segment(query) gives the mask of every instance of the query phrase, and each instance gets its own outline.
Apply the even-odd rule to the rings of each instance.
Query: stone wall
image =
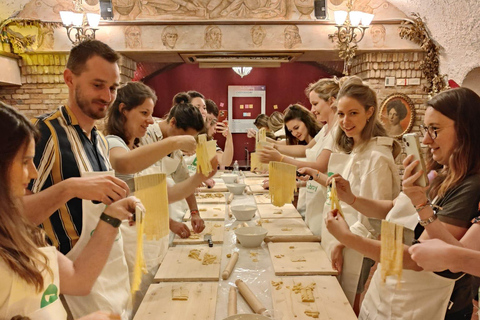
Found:
[[[0,100],[15,107],[28,117],[33,117],[50,111],[67,102],[68,98],[68,88],[65,84],[63,78],[63,74],[68,56],[68,54],[62,53],[54,54],[22,54],[19,62],[23,86],[4,86],[0,87]],[[121,78],[121,83],[125,83],[133,78],[136,67],[136,63],[123,55],[119,63]]]
[[[413,102],[415,109],[415,117],[412,128],[410,132],[420,132],[419,126],[423,123],[425,108],[424,103],[430,98],[423,89],[426,84],[426,80],[419,68],[420,64],[424,57],[424,52],[369,52],[359,54],[354,58],[351,70],[351,73],[359,76],[366,81],[367,81],[377,94],[378,102],[380,107],[385,98],[394,93],[401,93],[407,95]],[[419,79],[419,85],[396,85],[397,79]],[[399,173],[403,176],[403,167],[402,162],[406,155],[403,152],[397,159],[397,163],[399,167]],[[395,85],[393,86],[385,86],[385,77],[395,77]],[[403,151],[403,144],[399,138],[398,141],[401,143]],[[425,153],[428,148],[424,148]]]

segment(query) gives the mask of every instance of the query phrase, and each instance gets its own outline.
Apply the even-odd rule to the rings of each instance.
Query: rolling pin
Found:
[[[277,236],[266,236],[264,240],[266,243],[271,242],[321,242],[321,236],[311,235],[281,235]]]
[[[227,204],[230,204],[232,202],[234,195],[233,193],[230,193],[227,199]]]
[[[232,287],[230,287],[230,289],[228,299],[228,316],[236,315],[237,313],[237,293],[236,288]]]
[[[228,279],[237,261],[239,256],[238,252],[233,252],[231,256],[230,260],[226,266],[222,274],[222,279],[224,280]]]
[[[261,314],[266,311],[266,309],[251,290],[249,288],[241,279],[237,279],[235,282],[240,293],[254,312],[258,314]]]

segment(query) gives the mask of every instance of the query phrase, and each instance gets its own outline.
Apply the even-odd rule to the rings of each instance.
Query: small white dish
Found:
[[[237,228],[235,231],[236,236],[240,243],[243,247],[250,248],[259,247],[262,243],[268,231],[264,228],[257,226],[252,227],[247,227]]]

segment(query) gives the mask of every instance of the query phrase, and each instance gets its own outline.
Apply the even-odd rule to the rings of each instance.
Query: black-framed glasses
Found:
[[[425,135],[425,133],[428,133],[431,139],[434,140],[437,138],[437,132],[439,129],[439,128],[434,126],[430,126],[420,125],[420,130],[421,128],[422,135]]]

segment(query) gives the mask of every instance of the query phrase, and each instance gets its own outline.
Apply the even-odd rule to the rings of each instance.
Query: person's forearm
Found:
[[[352,206],[356,210],[362,214],[367,217],[379,219],[384,219],[388,213],[393,207],[393,202],[390,200],[377,200],[369,199],[361,197],[356,197],[353,203],[346,203]]]
[[[198,210],[198,207],[194,193],[192,193],[192,194],[185,198],[187,203],[190,210]]]
[[[293,165],[297,166],[297,168],[307,167],[312,168],[320,172],[326,173],[326,167],[321,164],[317,162],[303,161],[299,160],[289,157],[283,157],[282,162]]]
[[[341,243],[345,245],[345,246],[354,250],[375,261],[380,262],[381,246],[381,241],[367,238],[352,233],[341,239]],[[408,246],[404,245],[403,248],[403,268],[406,269],[417,270],[417,271],[422,269],[412,260],[408,251]]]
[[[173,203],[181,200],[186,198],[186,197],[194,194],[196,188],[202,183],[205,178],[201,173],[196,173],[196,174],[181,182],[173,186],[168,188],[168,199],[169,203]]]
[[[73,192],[72,184],[75,178],[71,178],[53,185],[46,189],[34,194],[26,194],[23,198],[24,209],[23,212],[27,219],[36,225],[39,225],[49,218],[49,217],[63,205],[75,196]]]
[[[459,240],[457,240],[453,234],[447,230],[445,226],[438,219],[430,223],[426,227],[425,225],[425,230],[428,235],[428,238],[433,239],[439,239],[449,244],[457,246],[463,246]],[[423,209],[419,211],[419,215],[420,219],[425,220],[434,215],[433,210],[430,205]]]
[[[449,269],[453,272],[464,272],[470,274],[474,276],[480,277],[480,252],[469,249],[464,248],[455,246],[451,246],[448,250],[449,261],[451,262]]]
[[[61,277],[60,276],[61,293],[73,295],[85,295],[89,294],[97,278],[100,274],[108,259],[113,243],[120,230],[103,221],[99,221],[96,229],[89,241],[78,257],[73,263],[73,268],[71,265],[63,268],[60,273]]]
[[[225,146],[220,164],[220,166],[227,167],[225,166],[230,166],[233,160],[234,149],[232,133],[228,132],[226,139]]]
[[[167,138],[151,144],[141,146],[130,151],[123,153],[120,155],[110,159],[113,167],[117,173],[124,174],[134,174],[143,170],[151,166],[164,157],[177,150],[177,145],[174,139],[170,138]]]
[[[289,145],[275,144],[274,148],[278,150],[281,154],[292,157],[305,157],[306,155],[307,146],[303,145]]]

